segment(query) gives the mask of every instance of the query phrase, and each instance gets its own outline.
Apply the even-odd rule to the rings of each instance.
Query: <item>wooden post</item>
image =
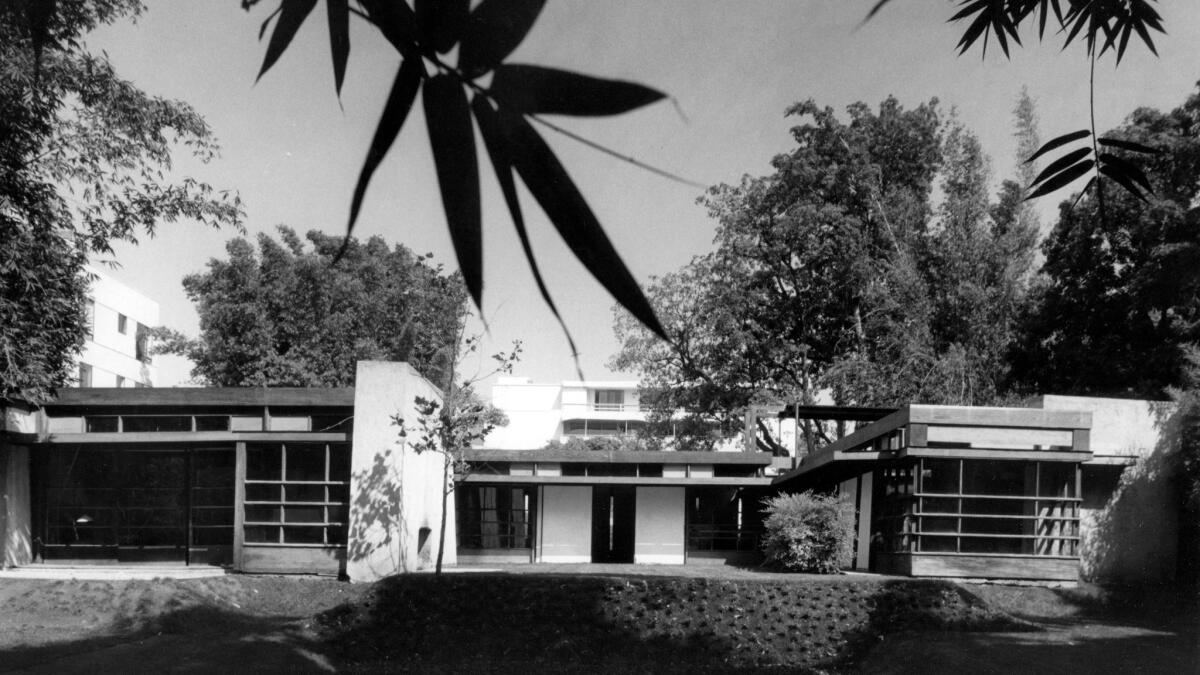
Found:
[[[234,499],[235,497],[233,550],[234,570],[243,571],[244,564],[245,518],[244,507],[245,497],[246,459],[246,443],[240,440],[236,444]]]

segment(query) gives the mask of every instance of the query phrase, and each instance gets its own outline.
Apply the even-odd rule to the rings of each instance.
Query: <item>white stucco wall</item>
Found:
[[[97,276],[92,282],[89,294],[94,304],[93,337],[86,342],[79,360],[91,366],[93,370],[91,387],[116,387],[118,375],[126,379],[123,386],[132,387],[136,381],[148,385],[154,385],[158,373],[153,363],[144,363],[136,359],[137,324],[150,327],[159,325],[159,304],[148,297],[93,268],[88,270]],[[119,332],[119,315],[126,316],[126,333]]]
[[[542,488],[540,505],[538,562],[551,563],[584,563],[592,561],[591,550],[592,486],[547,485]]]
[[[685,512],[686,500],[684,487],[639,486],[636,490],[635,535],[634,562],[641,564],[685,564]]]
[[[415,434],[410,431],[407,442],[401,440],[391,417],[398,412],[411,428],[417,424],[415,397],[440,400],[440,391],[406,363],[363,361],[358,363],[356,375],[351,487],[352,498],[346,572],[352,581],[371,581],[388,575],[433,567],[436,556],[440,524],[443,477],[443,458],[437,453],[418,454],[414,450]],[[447,499],[447,523],[444,565],[454,565],[456,561],[454,499]],[[422,528],[429,528],[429,534],[424,547],[418,546]]]
[[[1085,579],[1129,583],[1157,583],[1171,581],[1175,575],[1178,541],[1178,501],[1175,493],[1179,462],[1165,436],[1170,433],[1170,418],[1174,408],[1170,402],[1070,396],[1044,396],[1040,408],[1056,410],[1079,410],[1092,412],[1091,447],[1095,460],[1083,468],[1085,501],[1081,510],[1081,574]],[[1099,494],[1097,488],[1102,481],[1105,492],[1112,486],[1111,493]]]

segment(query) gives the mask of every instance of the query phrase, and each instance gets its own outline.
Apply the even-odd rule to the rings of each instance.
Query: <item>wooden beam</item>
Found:
[[[53,434],[38,444],[78,444],[83,445],[106,444],[184,444],[248,441],[273,442],[329,442],[340,443],[350,441],[349,434],[329,432],[235,432],[218,431],[214,432],[109,432],[87,433]]]
[[[1092,453],[1088,452],[1040,450],[971,448],[910,448],[900,450],[899,457],[921,457],[944,458],[1012,460],[1084,462],[1092,459]]]
[[[632,485],[655,486],[749,486],[766,487],[772,485],[773,479],[769,477],[687,478],[669,478],[626,476],[547,476],[525,475],[520,476],[502,475],[470,474],[458,481],[462,483],[489,484],[586,485]]]
[[[632,463],[665,464],[731,464],[761,466],[771,466],[774,456],[764,452],[685,452],[663,451],[591,451],[501,450],[472,448],[464,451],[464,459],[468,461],[507,462],[520,462],[595,463],[606,463],[625,464]]]
[[[993,427],[1019,427],[1049,429],[1084,429],[1091,428],[1092,412],[1022,408],[916,405],[908,405],[909,418],[912,423],[924,423],[932,425],[984,426]]]
[[[178,408],[205,407],[258,407],[267,406],[317,408],[352,408],[354,403],[354,388],[207,388],[184,387],[176,388],[61,388],[56,399],[46,404],[45,408],[51,411],[66,408],[149,408],[174,407]]]

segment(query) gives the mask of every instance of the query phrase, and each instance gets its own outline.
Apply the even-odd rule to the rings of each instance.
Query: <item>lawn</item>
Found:
[[[307,577],[232,576],[181,581],[115,582],[0,580],[0,670],[57,673],[106,671],[357,672],[721,672],[744,671],[831,672],[1012,672],[1113,672],[1114,664],[1137,663],[1141,672],[1193,672],[1197,661],[1195,607],[1167,592],[1116,592],[1086,585],[1076,589],[974,585],[861,576],[704,575],[672,576],[659,569],[655,576],[522,573],[408,575],[365,586]]]

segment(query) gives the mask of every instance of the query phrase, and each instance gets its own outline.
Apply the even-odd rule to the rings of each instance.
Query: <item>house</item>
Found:
[[[836,492],[856,512],[854,567],[897,574],[1071,581],[1082,574],[1126,580],[1162,580],[1172,574],[1175,537],[1162,407],[1147,402],[1046,397],[1029,408],[980,408],[911,405],[892,411],[789,405],[750,410],[750,417],[767,416],[798,429],[795,458],[760,452],[748,433],[741,452],[585,451],[489,447],[468,449],[447,506],[445,564],[628,562],[646,564],[721,564],[752,559],[761,530],[760,500],[773,492],[812,489]],[[440,455],[418,452],[392,418],[417,419],[415,398],[437,398],[440,392],[405,363],[360,362],[354,389],[72,389],[40,409],[8,407],[0,443],[4,564],[143,562],[226,566],[239,571],[341,574],[358,581],[431,566],[441,533],[443,465]],[[809,444],[816,435],[831,435],[829,443]],[[584,409],[581,414],[623,411]]]
[[[86,305],[88,334],[79,361],[75,386],[82,387],[120,388],[153,386],[156,380],[156,370],[149,353],[146,329],[159,324],[159,307],[158,303],[90,266],[87,271],[93,276]]]

